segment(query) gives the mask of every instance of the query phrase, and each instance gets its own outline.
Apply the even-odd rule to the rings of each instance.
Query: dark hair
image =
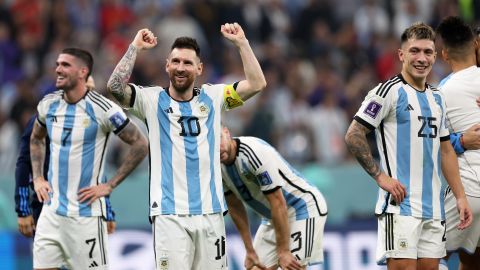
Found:
[[[178,37],[174,42],[171,47],[171,51],[172,50],[176,48],[183,49],[191,49],[195,51],[197,56],[200,57],[200,48],[196,40],[196,39],[189,37]]]
[[[475,29],[475,34],[478,36],[480,36],[480,26],[477,26]]]
[[[81,60],[86,65],[88,69],[88,73],[86,77],[86,81],[91,74],[93,69],[93,58],[91,54],[87,51],[82,49],[76,48],[66,48],[62,50],[62,54],[68,54],[73,56]]]
[[[404,31],[401,36],[401,42],[403,43],[410,39],[427,39],[433,41],[435,41],[435,33],[432,28],[428,25],[422,22],[418,22],[413,24]]]
[[[462,49],[470,44],[474,39],[474,34],[470,26],[466,23],[460,18],[455,16],[450,16],[443,19],[439,25],[436,30],[443,42],[444,46],[447,50],[452,49]]]

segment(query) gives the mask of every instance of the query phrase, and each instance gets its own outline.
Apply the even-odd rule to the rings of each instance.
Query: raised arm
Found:
[[[243,100],[246,100],[261,91],[266,87],[266,81],[263,72],[257,59],[241,27],[238,23],[229,24],[231,23],[227,23],[221,26],[221,32],[225,38],[232,42],[236,46],[239,51],[243,65],[246,80],[240,81],[236,89],[236,91]]]
[[[137,33],[134,39],[128,48],[127,51],[115,68],[108,81],[107,85],[107,89],[123,107],[130,107],[131,103],[132,91],[131,87],[127,84],[133,70],[133,69],[138,51],[145,49],[153,48],[157,43],[157,39],[149,29],[140,29]]]
[[[250,230],[249,222],[246,210],[242,202],[238,199],[234,193],[230,192],[225,197],[229,211],[229,213],[243,241],[246,251],[246,256],[244,265],[246,269],[250,270],[254,267],[258,267],[260,269],[267,269],[262,265],[261,265],[258,257],[253,247]]]
[[[369,129],[355,120],[353,120],[346,134],[345,139],[347,147],[367,173],[377,182],[377,185],[386,191],[392,194],[392,195],[396,203],[401,203],[406,195],[406,188],[397,180],[385,174],[380,168],[374,159],[369,145],[366,136],[370,131]]]
[[[442,170],[443,174],[453,193],[456,199],[457,204],[457,208],[459,212],[460,223],[457,229],[464,229],[471,225],[473,217],[465,194],[463,185],[460,178],[458,163],[456,155],[452,146],[449,141],[441,141],[441,162]]]
[[[121,140],[130,145],[130,149],[128,153],[116,173],[108,182],[95,186],[87,187],[79,190],[79,201],[82,202],[89,200],[88,204],[92,203],[98,198],[109,195],[113,190],[116,187],[132,172],[148,153],[148,142],[145,136],[144,136],[133,122],[129,122],[125,128],[118,134]]]
[[[44,180],[43,168],[45,159],[46,143],[45,144],[47,132],[46,128],[42,126],[36,121],[35,121],[30,139],[30,155],[32,167],[32,175],[34,186],[34,188],[40,202],[49,201],[49,194],[52,190],[48,182]]]

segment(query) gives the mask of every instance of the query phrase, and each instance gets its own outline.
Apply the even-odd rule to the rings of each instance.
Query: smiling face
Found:
[[[184,93],[188,91],[193,89],[194,84],[196,77],[202,74],[203,65],[200,60],[195,51],[191,49],[181,48],[174,48],[171,52],[168,59],[167,58],[166,69],[172,86],[178,93]]]
[[[56,63],[56,67],[55,71],[57,75],[56,82],[56,88],[66,91],[73,89],[77,86],[80,81],[84,81],[88,73],[88,68],[84,65],[82,65],[80,61],[73,56],[69,54],[60,54],[57,59]]]
[[[428,39],[417,39],[411,38],[404,42],[398,52],[399,58],[402,63],[402,74],[407,82],[421,90],[423,90],[426,82],[426,78],[430,72],[434,63],[435,63],[436,55],[435,46],[433,41]]]

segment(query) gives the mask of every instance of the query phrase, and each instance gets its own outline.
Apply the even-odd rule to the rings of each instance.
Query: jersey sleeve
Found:
[[[107,132],[111,132],[112,130],[116,135],[120,132],[126,127],[130,120],[129,119],[120,106],[119,106],[115,103],[109,100],[108,101],[111,106],[105,113],[103,119],[101,119],[101,122],[104,128]]]
[[[30,152],[29,145],[30,137],[36,117],[35,116],[30,119],[21,137],[19,155],[17,159],[15,173],[15,193],[14,197],[15,201],[15,211],[19,217],[24,217],[32,214],[29,201],[30,195],[30,179],[32,170],[30,160]]]
[[[46,120],[48,109],[48,105],[45,99],[42,99],[37,106],[37,121],[41,126],[46,127]]]
[[[386,95],[382,95],[382,93],[377,93],[381,86],[380,84],[370,91],[365,98],[360,108],[356,114],[355,113],[354,119],[371,130],[376,129],[380,124],[384,118],[388,116],[389,112],[391,111],[393,95],[392,92],[394,91],[389,91]]]
[[[441,101],[441,105],[442,117],[440,127],[440,139],[441,141],[445,141],[450,139],[450,132],[447,125],[446,106],[444,95],[440,92]]]
[[[147,100],[146,93],[145,89],[141,86],[133,84],[134,83],[129,83],[129,87],[130,86],[132,90],[132,94],[130,103],[130,107],[126,109],[136,116],[143,120],[146,116],[145,115],[145,109],[146,105],[145,104]]]
[[[238,84],[238,82],[237,82],[233,84],[228,84],[223,86],[223,106],[224,110],[230,110],[234,108],[242,106],[244,102],[241,98],[236,91],[236,88]]]
[[[278,171],[279,169],[277,162],[282,162],[278,158],[273,155],[279,155],[274,151],[273,151],[266,145],[259,144],[255,146],[255,149],[251,149],[253,154],[251,158],[258,159],[258,163],[252,162],[254,167],[258,164],[259,166],[255,171],[255,175],[259,185],[260,189],[263,193],[267,193],[272,192],[279,188],[284,186],[284,183],[280,176]]]

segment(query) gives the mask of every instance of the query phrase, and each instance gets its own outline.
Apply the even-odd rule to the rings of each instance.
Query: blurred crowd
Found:
[[[18,140],[27,121],[36,112],[36,104],[45,94],[55,90],[55,61],[58,54],[64,47],[80,47],[93,53],[95,62],[93,72],[98,91],[105,95],[105,85],[112,71],[138,30],[142,28],[149,28],[157,35],[159,44],[155,49],[143,52],[138,56],[131,80],[140,85],[169,85],[164,68],[166,56],[174,39],[179,36],[195,37],[201,46],[201,57],[205,67],[199,82],[232,83],[243,78],[243,69],[237,50],[221,37],[220,24],[227,22],[238,22],[243,28],[264,70],[268,84],[267,89],[242,108],[224,113],[224,121],[234,135],[250,135],[262,138],[275,146],[293,164],[315,163],[326,166],[333,166],[346,161],[348,157],[343,140],[346,129],[368,90],[400,71],[397,52],[401,32],[413,22],[423,21],[435,27],[445,15],[460,15],[473,24],[480,21],[480,1],[465,0],[259,0],[15,0],[0,0],[0,171],[13,170],[18,150]],[[440,58],[436,64],[429,80],[434,85],[449,72]],[[118,143],[113,152],[121,153],[122,146]]]

